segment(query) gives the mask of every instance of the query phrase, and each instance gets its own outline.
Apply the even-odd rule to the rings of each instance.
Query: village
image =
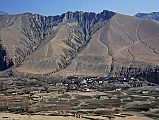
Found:
[[[95,76],[97,77],[93,77],[87,76],[89,77],[77,76],[69,76],[65,78],[61,77],[62,78],[58,78],[36,77],[19,77],[15,76],[17,77],[1,77],[0,80],[0,92],[7,95],[14,95],[18,94],[20,95],[25,94],[44,93],[57,92],[64,91],[61,93],[73,91],[90,92],[97,91],[101,92],[108,91],[121,91],[126,90],[130,88],[142,87],[149,86],[158,86],[157,84],[148,82],[144,80],[140,79],[137,79],[133,77],[129,78],[121,77],[101,77]]]
[[[70,76],[66,78],[47,78],[37,77],[39,78],[31,77],[26,78],[14,77],[10,78],[2,77],[0,79],[0,108],[1,112],[7,112],[25,115],[29,114],[33,115],[67,116],[73,116],[77,118],[94,119],[108,119],[123,118],[123,120],[130,117],[134,116],[134,117],[138,114],[152,118],[159,117],[159,98],[158,94],[159,92],[159,88],[157,84],[152,83],[142,80],[131,77],[132,78],[127,78],[121,77],[117,78],[113,77],[110,78],[106,77],[92,77],[74,76]]]

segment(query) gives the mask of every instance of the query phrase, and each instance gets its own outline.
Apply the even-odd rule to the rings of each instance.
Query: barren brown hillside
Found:
[[[150,20],[139,19],[139,18],[123,15],[108,11],[104,11],[98,14],[94,13],[80,12],[76,12],[74,13],[70,12],[63,14],[60,16],[51,16],[47,17],[35,14],[28,13],[16,15],[8,15],[0,16],[0,31],[1,39],[0,43],[6,51],[8,59],[12,59],[14,63],[14,68],[19,72],[38,74],[51,75],[58,75],[62,76],[71,75],[85,75],[102,76],[115,75],[120,73],[123,69],[127,69],[131,68],[140,69],[153,68],[159,65],[159,22]],[[2,64],[4,61],[5,56],[1,56]]]
[[[72,73],[78,75],[100,75],[105,76],[109,75],[110,72],[114,73],[122,67],[128,67],[126,68],[133,67],[137,68],[141,67],[144,68],[148,65],[153,65],[151,66],[158,65],[159,63],[159,53],[158,48],[159,40],[159,23],[157,22],[152,21],[148,20],[144,20],[133,17],[117,14],[108,22],[108,23],[100,28],[92,37],[86,48],[78,54],[78,55],[73,61],[71,65],[69,66],[64,70],[63,69],[63,74],[67,74],[66,73],[71,75]]]

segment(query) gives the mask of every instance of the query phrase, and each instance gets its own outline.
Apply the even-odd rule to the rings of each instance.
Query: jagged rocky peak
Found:
[[[109,20],[109,19],[113,17],[116,13],[111,11],[105,10],[104,9],[101,13],[89,12],[75,11],[77,12],[70,12],[70,11],[61,15],[61,21],[77,21],[78,23],[82,28],[85,34],[85,38],[86,40],[90,39],[90,35],[91,35],[95,32],[102,26],[106,23],[103,23]]]
[[[87,19],[87,21],[94,20],[94,21],[99,20],[104,20],[102,21],[110,19],[112,16],[116,14],[116,13],[111,11],[105,10],[104,9],[101,13],[89,12],[78,11],[74,12],[69,11],[66,13],[61,14],[63,15],[49,16],[44,16],[39,14],[35,14],[28,12],[20,14],[14,15],[13,16],[21,15],[22,16],[24,15],[30,17],[28,16],[38,18],[43,18],[47,20],[49,19],[52,22],[62,22],[64,20],[77,20],[79,22],[85,22]]]
[[[159,12],[154,12],[150,13],[137,13],[135,16],[139,18],[147,19],[151,19],[159,21]]]
[[[90,21],[94,20],[94,21],[99,20],[103,19],[101,20],[106,20],[110,19],[114,14],[115,16],[115,12],[110,11],[106,10],[102,10],[104,11],[100,13],[90,12],[84,12],[80,11],[72,12],[70,11],[66,13],[62,14],[61,18],[62,17],[64,19],[74,19],[80,22],[86,21],[86,20]]]

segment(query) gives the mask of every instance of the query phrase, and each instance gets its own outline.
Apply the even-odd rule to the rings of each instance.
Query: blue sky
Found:
[[[28,12],[38,13],[44,15],[55,15],[63,13],[69,11],[87,11],[100,12],[105,9],[105,10],[109,10],[117,12],[124,14],[133,15],[139,12],[148,12],[159,11],[159,0],[0,0],[0,10],[7,12],[11,14],[21,13]]]

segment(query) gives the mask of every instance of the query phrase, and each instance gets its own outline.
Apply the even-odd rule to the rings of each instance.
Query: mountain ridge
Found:
[[[0,15],[7,15],[9,14],[5,12],[0,10]]]
[[[13,60],[15,69],[19,72],[28,73],[48,75],[58,75],[65,76],[69,75],[104,76],[125,75],[130,74],[130,76],[136,74],[139,70],[138,74],[141,74],[149,68],[150,69],[156,70],[156,68],[159,64],[159,47],[158,49],[159,24],[153,21],[149,20],[149,21],[131,16],[124,15],[105,10],[102,12],[97,14],[92,12],[68,12],[61,15],[53,16],[48,16],[48,17],[30,13],[15,15],[0,16],[0,21],[1,39],[3,46],[7,52],[7,56]]]
[[[150,13],[137,13],[135,16],[139,18],[147,19],[159,21],[159,12],[152,12]]]

